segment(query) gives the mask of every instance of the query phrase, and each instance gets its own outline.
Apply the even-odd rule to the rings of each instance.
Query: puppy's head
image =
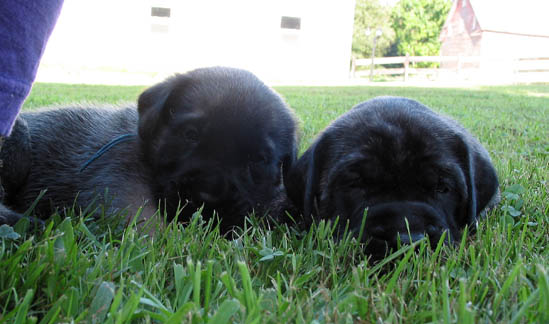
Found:
[[[306,218],[313,217],[333,219],[339,216],[342,230],[349,221],[351,232],[359,233],[365,209],[368,210],[362,239],[369,241],[366,249],[375,257],[384,256],[388,248],[396,247],[398,239],[405,244],[428,235],[431,242],[436,244],[444,231],[448,232],[448,236],[455,239],[466,225],[473,224],[484,209],[495,200],[498,190],[498,180],[487,153],[477,141],[455,122],[440,116],[418,102],[402,98],[387,97],[370,100],[359,105],[332,123],[296,163],[286,181],[288,195]]]
[[[222,231],[235,225],[242,224],[245,216],[253,210],[261,214],[282,188],[282,174],[289,170],[296,158],[296,123],[292,112],[278,95],[249,72],[237,69],[216,67],[196,70],[175,76],[145,91],[139,98],[138,104],[139,118],[139,136],[145,161],[152,170],[158,198],[165,199],[169,215],[173,216],[179,204],[184,207],[179,219],[187,219],[199,208],[203,206],[203,216],[211,216],[215,211],[221,220]]]

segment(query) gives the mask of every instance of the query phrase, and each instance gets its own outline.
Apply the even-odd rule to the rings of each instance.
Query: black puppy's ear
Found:
[[[138,98],[138,106],[139,120],[138,131],[140,138],[144,140],[149,139],[155,134],[159,126],[163,113],[162,111],[167,100],[175,86],[177,76],[168,79],[145,90]]]
[[[297,146],[296,142],[293,146],[294,148],[290,154],[285,155],[282,159],[282,178],[284,183],[286,183],[290,171],[293,167],[296,162],[297,156]]]
[[[459,220],[459,225],[463,226],[474,223],[482,214],[482,212],[496,204],[499,199],[499,184],[497,174],[485,149],[475,140],[471,138],[467,138],[468,134],[465,134],[458,137],[457,152],[466,180],[468,198],[467,199],[467,209],[464,214],[463,219]]]
[[[316,210],[315,206],[317,198],[320,192],[319,184],[321,179],[322,168],[325,159],[324,154],[325,150],[324,145],[324,138],[321,137],[302,155],[291,169],[286,177],[284,182],[288,196],[292,202],[301,212],[304,218],[310,218]]]

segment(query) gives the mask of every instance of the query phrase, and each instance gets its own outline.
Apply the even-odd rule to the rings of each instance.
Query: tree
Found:
[[[383,56],[389,49],[395,38],[395,34],[391,27],[391,8],[380,4],[378,0],[356,0],[352,49],[353,55],[357,58],[371,57],[373,42],[377,28],[381,28],[383,34],[377,39],[376,48],[376,56]],[[368,37],[365,32],[369,28],[371,33]]]
[[[396,34],[397,51],[399,55],[409,54],[413,56],[425,56],[438,55],[440,48],[439,35],[452,4],[450,0],[400,0],[394,7],[391,15],[392,23],[392,27]]]

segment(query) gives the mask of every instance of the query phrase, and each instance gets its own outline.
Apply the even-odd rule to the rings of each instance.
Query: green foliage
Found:
[[[400,0],[395,6],[391,14],[392,26],[396,34],[396,42],[399,55],[423,56],[439,55],[440,43],[438,39],[441,30],[452,4],[450,0]]]
[[[359,102],[380,95],[399,95],[416,99],[458,120],[488,148],[500,177],[502,201],[479,222],[476,234],[463,235],[456,246],[437,244],[433,248],[424,240],[403,247],[377,264],[368,263],[361,244],[347,235],[339,241],[332,240],[333,224],[321,221],[302,233],[285,225],[265,228],[255,216],[231,238],[223,237],[212,223],[204,221],[198,211],[189,224],[171,224],[151,238],[132,226],[124,229],[117,226],[117,215],[97,221],[90,217],[92,210],[66,210],[70,218],[52,217],[43,231],[33,233],[0,227],[0,323],[291,323],[378,323],[549,323],[549,156],[547,152],[549,133],[549,85],[460,88],[372,87],[277,87],[302,121],[302,152],[326,125]],[[41,103],[63,105],[84,98],[110,102],[133,101],[141,88],[36,84],[25,109]],[[107,92],[113,95],[104,100],[101,96]],[[53,101],[43,100],[43,94],[52,97]]]
[[[376,57],[384,56],[388,51],[395,38],[395,34],[391,26],[390,13],[392,9],[379,3],[379,0],[357,0],[355,10],[353,38],[352,51],[355,58],[371,57],[373,42],[377,28],[381,28],[383,34],[377,39],[376,46]],[[366,35],[365,32],[369,28],[371,32],[370,35]]]

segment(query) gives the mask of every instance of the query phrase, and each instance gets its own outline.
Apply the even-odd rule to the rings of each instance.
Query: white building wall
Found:
[[[540,37],[484,31],[482,35],[481,54],[481,69],[483,78],[491,83],[520,82],[547,82],[549,74],[545,72],[537,72],[527,73],[524,71],[544,69],[549,71],[549,60],[543,60],[527,61],[518,59],[531,58],[549,58],[549,37]]]
[[[549,57],[549,37],[541,37],[510,34],[485,31],[484,30],[481,51],[481,55],[488,57],[509,57],[513,58],[530,57]]]
[[[181,72],[202,66],[223,65],[246,68],[265,80],[280,83],[334,81],[346,79],[348,75],[351,49],[354,8],[354,0],[188,0],[71,0],[65,2],[60,18],[43,57],[39,78],[46,79],[54,76],[54,72],[77,75],[83,80],[92,73],[129,71],[134,72],[148,72],[160,77],[176,72]],[[281,29],[281,16],[300,17],[301,29]],[[151,17],[151,7],[170,8],[170,18]]]

